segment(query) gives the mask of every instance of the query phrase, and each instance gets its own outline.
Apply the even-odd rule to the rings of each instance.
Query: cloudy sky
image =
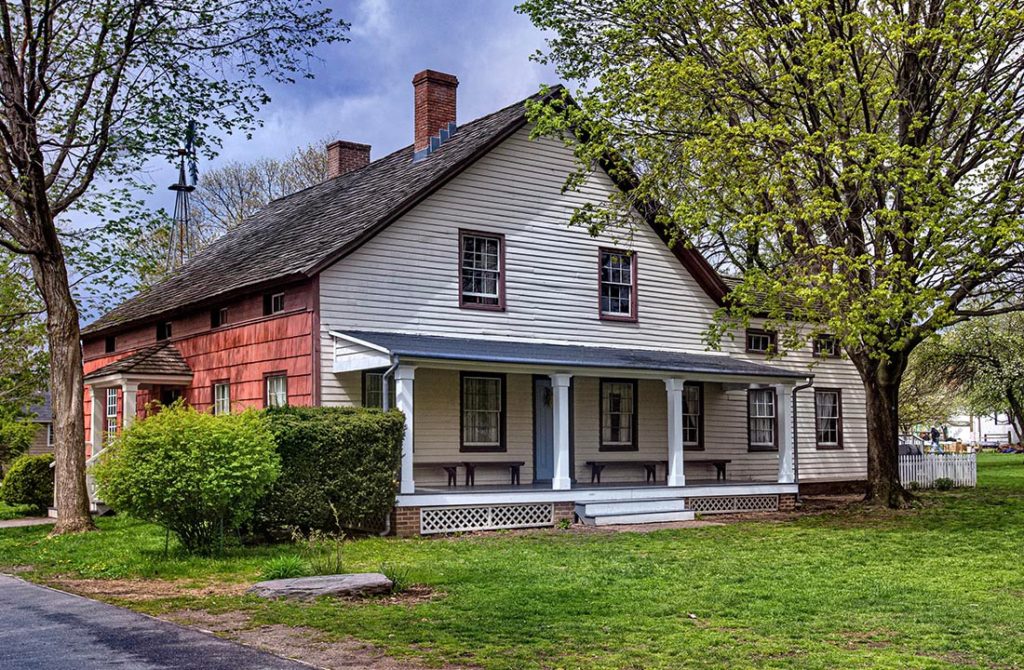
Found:
[[[372,145],[374,160],[412,142],[413,124],[413,92],[411,80],[414,73],[427,68],[455,74],[459,80],[457,118],[464,123],[536,92],[540,84],[556,82],[552,69],[530,62],[530,55],[543,46],[543,36],[527,18],[514,12],[515,0],[326,0],[338,16],[350,23],[349,42],[323,46],[319,53],[322,61],[314,64],[315,79],[272,89],[272,101],[261,113],[265,125],[249,140],[239,137],[228,138],[217,160],[200,166],[200,171],[234,160],[247,161],[261,156],[284,157],[300,146],[331,136]],[[174,168],[154,166],[149,176],[162,186],[177,178]],[[169,194],[161,187],[149,200],[154,206],[174,207]],[[168,202],[151,202],[163,198]]]

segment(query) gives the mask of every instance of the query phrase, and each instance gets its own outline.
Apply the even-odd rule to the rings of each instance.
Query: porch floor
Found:
[[[518,485],[480,484],[472,486],[459,485],[455,486],[438,485],[430,486],[416,486],[415,495],[424,494],[468,494],[514,492],[552,492],[551,484],[547,482],[540,483],[532,482]],[[629,489],[637,489],[648,488],[662,490],[669,488],[664,480],[651,482],[614,482],[594,483],[574,482],[569,490],[574,491]],[[726,480],[710,478],[706,479],[687,478],[685,487],[677,487],[681,495],[687,488],[698,487],[734,487],[766,484],[771,485],[777,484],[777,481],[759,480]]]

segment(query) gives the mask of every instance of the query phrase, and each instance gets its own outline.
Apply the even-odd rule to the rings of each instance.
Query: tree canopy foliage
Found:
[[[759,315],[795,340],[826,331],[837,336],[864,381],[868,410],[869,496],[897,505],[905,498],[896,473],[898,388],[913,347],[940,329],[972,317],[1024,308],[1024,229],[1021,166],[1024,142],[1024,0],[994,3],[978,0],[785,0],[781,2],[694,0],[525,0],[519,8],[553,35],[540,59],[556,64],[562,77],[579,84],[574,104],[550,104],[533,110],[539,133],[571,133],[581,170],[619,156],[636,171],[617,170],[635,186],[603,206],[578,211],[575,221],[597,229],[624,225],[626,207],[659,205],[657,215],[676,239],[697,245],[722,268],[742,277],[708,337],[713,344],[737,324]]]

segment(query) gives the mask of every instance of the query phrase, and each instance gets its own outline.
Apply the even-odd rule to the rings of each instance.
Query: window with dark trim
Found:
[[[228,307],[220,307],[211,309],[211,328],[217,328],[228,323]]]
[[[814,392],[815,409],[816,445],[818,449],[842,449],[843,445],[842,436],[842,412],[841,389],[832,389],[818,388]]]
[[[748,328],[746,331],[746,349],[747,353],[773,354],[777,352],[777,332],[762,329]]]
[[[45,424],[47,433],[46,440],[46,444],[48,447],[54,445],[54,431],[52,422]]]
[[[778,423],[776,394],[774,389],[748,389],[748,450],[753,451],[775,451],[778,447]]]
[[[104,349],[105,353],[114,353],[116,350],[116,340],[115,336],[107,336],[104,341]]]
[[[231,410],[230,389],[230,385],[228,380],[219,380],[212,383],[212,406],[214,415],[218,415],[229,414]]]
[[[838,341],[835,336],[828,334],[821,334],[814,337],[813,342],[813,352],[816,357],[827,358],[836,358],[840,357],[840,349]]]
[[[600,451],[638,451],[637,438],[637,381],[624,379],[600,379]]]
[[[265,407],[282,407],[288,405],[287,378],[286,372],[274,372],[264,375],[265,399]]]
[[[461,307],[480,309],[503,310],[505,306],[504,251],[504,235],[481,233],[462,230],[460,235],[459,280],[459,298]]]
[[[698,382],[687,382],[683,389],[683,442],[685,450],[704,450],[704,391],[703,384]]]
[[[637,259],[636,254],[631,254],[621,250],[609,249],[599,249],[599,317],[607,320],[637,321],[637,280],[636,273]]]
[[[383,404],[384,370],[371,370],[363,372],[362,385],[362,406],[368,408],[383,408]],[[396,393],[395,389],[396,385],[393,380],[388,386],[389,408],[396,408]]]
[[[172,322],[168,321],[164,322],[159,322],[156,327],[156,339],[159,341],[170,339],[172,335]]]
[[[285,293],[282,292],[264,294],[264,299],[263,312],[265,316],[283,312],[285,309]]]
[[[488,373],[462,372],[460,376],[460,451],[465,452],[503,452],[507,450],[506,433],[506,378],[504,374]]]

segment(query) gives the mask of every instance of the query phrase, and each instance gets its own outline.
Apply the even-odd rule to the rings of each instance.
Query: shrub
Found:
[[[43,511],[53,502],[54,488],[54,475],[50,465],[53,459],[51,454],[24,455],[15,460],[8,469],[0,489],[0,499],[10,505],[26,505],[39,512]]]
[[[41,427],[19,414],[14,414],[0,407],[0,474],[7,464],[23,454],[29,449],[37,432]]]
[[[260,580],[291,579],[310,575],[310,566],[301,558],[294,555],[284,555],[272,559],[266,563],[260,575]]]
[[[30,516],[39,512],[33,505],[9,505],[0,500],[0,521],[16,519],[20,517]]]
[[[384,412],[361,408],[315,407],[283,407],[266,410],[266,415],[275,438],[282,465],[281,476],[257,507],[254,523],[256,531],[284,537],[290,528],[306,531],[317,529],[332,532],[343,530],[368,531],[382,528],[395,499],[398,484],[396,476],[401,456],[405,417],[398,411]]]
[[[279,462],[272,435],[262,414],[254,410],[219,416],[201,413],[178,402],[145,419],[139,420],[123,432],[103,451],[93,471],[103,500],[114,509],[163,526],[175,534],[188,552],[207,554],[222,547],[225,534],[237,529],[250,518],[255,504],[268,489],[279,473]]]
[[[935,489],[942,491],[949,491],[954,487],[954,483],[952,479],[946,478],[939,478],[935,480],[934,485]]]

